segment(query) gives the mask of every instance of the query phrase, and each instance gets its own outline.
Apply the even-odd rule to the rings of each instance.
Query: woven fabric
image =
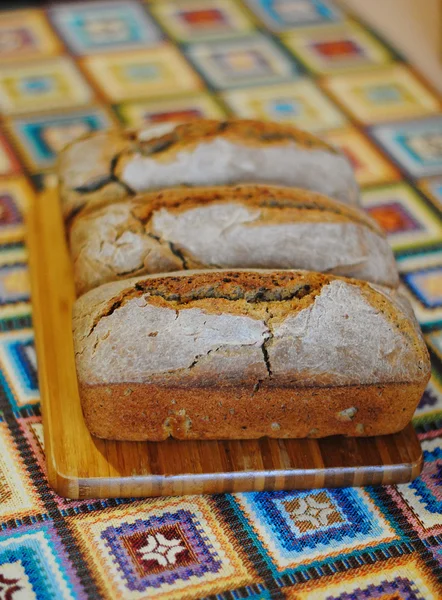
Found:
[[[442,228],[442,103],[433,89],[384,41],[328,0],[163,0],[144,3],[131,0],[124,2],[80,2],[0,13],[0,360],[0,598],[6,600],[87,598],[94,599],[289,598],[299,600],[436,600],[442,597]],[[57,151],[67,142],[84,133],[118,124],[133,126],[165,120],[231,115],[285,120],[315,132],[343,149],[353,164],[362,189],[362,204],[386,231],[397,258],[404,286],[424,331],[434,365],[432,379],[413,420],[424,448],[425,466],[422,476],[409,485],[360,489],[297,491],[139,500],[68,501],[57,496],[47,485],[29,292],[27,251],[24,245],[23,206],[32,188],[38,189],[53,168]]]

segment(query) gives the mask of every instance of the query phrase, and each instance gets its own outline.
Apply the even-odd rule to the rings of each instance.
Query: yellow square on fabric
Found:
[[[92,92],[71,59],[66,56],[53,59],[0,67],[0,109],[6,114],[21,114],[27,112],[47,111],[56,108],[63,108],[86,104],[92,99]]]
[[[181,95],[172,98],[168,97],[156,100],[148,100],[130,101],[123,103],[118,106],[118,111],[125,124],[132,127],[138,127],[148,123],[155,123],[165,121],[184,121],[196,118],[221,118],[225,116],[225,112],[213,96],[207,93],[199,93],[201,94]]]
[[[26,60],[56,55],[62,52],[62,45],[53,32],[43,12],[39,10],[28,9],[6,12],[2,12],[0,19],[0,65],[18,60]]]
[[[133,98],[145,97],[154,98],[202,89],[202,84],[198,76],[189,66],[178,50],[167,42],[157,47],[139,51],[107,55],[97,55],[84,58],[82,64],[106,96],[112,101],[118,102]]]
[[[327,77],[323,80],[323,85],[350,114],[360,121],[369,124],[391,119],[396,120],[433,114],[441,110],[441,102],[406,66],[396,64],[391,66],[365,72],[331,76]]]
[[[230,37],[249,32],[254,29],[253,23],[239,3],[232,0],[182,0],[178,3],[170,0],[159,0],[152,3],[151,11],[165,29],[169,32],[171,36],[182,41],[189,41]]]
[[[355,128],[348,128],[343,130],[328,132],[324,132],[324,137],[327,141],[341,149],[348,157],[354,170],[357,181],[361,185],[395,181],[400,178],[399,172],[378,150],[368,139]]]
[[[140,600],[150,597],[160,600],[196,599],[228,589],[234,589],[256,581],[256,576],[240,555],[241,548],[233,544],[211,502],[204,496],[191,496],[180,498],[160,498],[122,507],[117,510],[92,513],[69,519],[69,523],[86,558],[93,567],[105,597],[113,598],[120,597],[126,600]]]
[[[387,64],[393,60],[391,53],[373,36],[357,23],[349,21],[310,28],[306,27],[283,34],[282,38],[288,48],[292,50],[297,57],[316,73],[324,74],[353,71],[378,67]]]
[[[347,118],[325,95],[309,78],[302,78],[291,83],[269,86],[262,86],[253,88],[253,93],[248,89],[240,89],[224,92],[221,96],[237,116],[248,118],[265,119],[287,122],[304,129],[314,132],[339,128],[347,124]]]

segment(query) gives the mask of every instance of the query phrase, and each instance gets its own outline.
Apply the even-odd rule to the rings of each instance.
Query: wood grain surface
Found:
[[[145,443],[104,441],[91,436],[84,422],[78,393],[71,328],[71,311],[74,298],[74,286],[56,189],[51,189],[42,194],[28,211],[28,242],[30,258],[33,311],[44,428],[45,449],[49,482],[60,495],[71,498],[133,497],[287,489],[355,486],[400,483],[410,481],[420,473],[422,465],[422,450],[411,425],[398,434],[371,438],[339,438],[288,440],[265,439],[248,441],[169,441]]]

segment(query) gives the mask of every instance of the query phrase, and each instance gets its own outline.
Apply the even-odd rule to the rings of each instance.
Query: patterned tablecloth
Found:
[[[131,0],[124,2],[86,2],[0,13],[0,390],[0,599],[123,598],[243,598],[436,600],[442,597],[442,228],[442,111],[440,97],[386,43],[327,0],[162,0],[144,4]],[[137,500],[68,501],[52,493],[45,478],[44,451],[22,214],[26,201],[53,168],[56,152],[75,136],[122,122],[131,126],[168,119],[232,114],[285,120],[316,132],[343,149],[353,163],[362,189],[362,204],[383,225],[395,250],[404,286],[424,331],[433,360],[433,376],[414,419],[425,452],[424,475],[411,484],[379,488],[279,492]]]

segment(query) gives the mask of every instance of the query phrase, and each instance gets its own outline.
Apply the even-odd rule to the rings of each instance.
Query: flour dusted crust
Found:
[[[429,362],[427,350],[415,320],[410,318],[397,292],[374,287],[364,282],[306,271],[222,270],[142,277],[103,285],[77,299],[74,310],[74,339],[81,398],[88,426],[96,436],[114,439],[160,440],[171,436],[181,438],[253,438],[265,435],[276,437],[320,437],[333,434],[374,435],[400,430],[409,421],[429,378]]]
[[[203,119],[177,125],[173,124],[137,132],[117,131],[93,134],[68,146],[60,155],[59,166],[60,191],[66,220],[81,210],[114,202],[136,193],[180,185],[201,186],[251,182],[276,184],[302,187],[323,193],[347,203],[357,203],[358,190],[350,163],[343,154],[314,136],[285,124],[239,119],[222,121]]]
[[[59,153],[58,160],[59,188],[63,214],[65,218],[70,218],[86,206],[103,205],[121,200],[132,193],[129,189],[113,175],[115,164],[115,157],[135,140],[135,135],[129,132],[121,132],[116,130],[108,132],[96,132],[83,137],[68,145]]]
[[[78,216],[71,223],[69,235],[77,292],[81,294],[103,283],[137,275],[198,268],[299,268],[340,274],[391,286],[398,285],[398,276],[393,254],[384,235],[374,220],[360,210],[307,190],[261,185],[244,185],[201,188],[178,188],[149,193]]]

